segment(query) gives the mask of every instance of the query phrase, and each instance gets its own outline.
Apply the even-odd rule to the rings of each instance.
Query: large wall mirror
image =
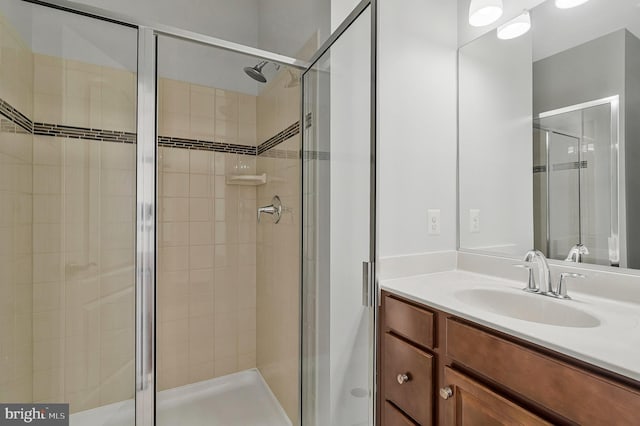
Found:
[[[459,48],[459,245],[461,249],[521,257],[532,248],[542,251],[548,258],[616,267],[640,269],[640,5],[637,0],[590,0],[574,8],[558,8],[555,0],[541,2],[518,19],[531,19],[530,31],[508,40],[496,28]]]

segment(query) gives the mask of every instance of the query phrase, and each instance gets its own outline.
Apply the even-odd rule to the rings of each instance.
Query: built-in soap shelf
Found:
[[[263,173],[259,175],[254,175],[234,174],[226,176],[226,185],[234,185],[257,186],[266,184],[267,180],[267,176],[266,173]]]

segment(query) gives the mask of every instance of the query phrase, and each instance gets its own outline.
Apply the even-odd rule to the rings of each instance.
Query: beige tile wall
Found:
[[[0,135],[0,402],[19,402],[30,401],[32,396],[32,299],[33,288],[31,268],[32,262],[32,213],[31,209],[32,177],[31,155],[32,145],[32,136],[28,134],[16,134],[3,131]]]
[[[34,206],[33,231],[33,346],[33,398],[35,402],[70,402],[71,413],[134,397],[134,294],[135,145],[35,136],[33,152]]]
[[[161,147],[159,153],[159,241],[160,263],[158,273],[158,373],[160,390],[221,376],[256,366],[256,315],[255,311],[256,227],[255,221],[256,187],[226,185],[226,174],[251,174],[256,172],[256,159],[249,156]],[[159,135],[256,146],[256,96],[162,78],[159,82]]]
[[[6,19],[4,16],[0,15],[0,97],[16,108],[31,119],[33,110],[33,56],[30,48],[22,39],[18,33]]]
[[[34,53],[34,70],[33,74],[34,90],[34,121],[55,124],[132,132],[136,132],[136,74],[130,71],[101,66]]]
[[[255,173],[255,158],[247,156],[163,147],[159,153],[159,211],[158,328],[158,371],[159,389],[166,389],[256,367],[256,227],[255,223],[256,187],[226,185],[225,175],[239,172]]]
[[[33,161],[33,400],[37,402],[71,402],[71,413],[131,398],[134,391],[134,297],[135,227],[135,145],[34,136]],[[35,54],[33,78],[34,102],[33,121],[134,132],[136,119],[136,73]]]
[[[262,143],[288,127],[289,126],[299,120],[300,112],[300,86],[289,88],[283,87],[291,80],[288,72],[282,67],[275,77],[260,93],[257,99],[257,133],[258,143]]]
[[[300,199],[300,162],[298,158],[271,158],[268,151],[264,156],[258,157],[258,173],[267,173],[268,184],[258,187],[258,205],[268,205],[273,195],[279,195],[287,211],[278,225],[265,221],[258,226],[257,305],[257,364],[263,376],[294,424],[297,424],[298,410],[299,331],[299,317]],[[300,87],[286,88],[291,76],[283,68],[258,97],[258,134],[264,141],[300,119]],[[301,146],[300,134],[275,147],[274,150],[288,151],[298,154]]]
[[[175,80],[160,78],[159,83],[159,135],[168,136],[256,146],[256,97],[251,95],[203,86]]]
[[[3,126],[0,136],[0,402],[22,402],[31,401],[33,391],[32,380],[32,296],[33,292],[32,271],[32,167],[31,163],[33,139],[30,134],[18,133]],[[0,15],[0,97],[11,103],[28,116],[32,117],[32,63],[30,50]]]

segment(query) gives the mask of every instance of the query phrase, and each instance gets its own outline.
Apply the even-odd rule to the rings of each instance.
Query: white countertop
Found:
[[[457,270],[380,281],[381,289],[497,330],[636,380],[640,381],[640,304],[628,303],[593,296],[574,291],[569,292],[573,300],[559,300],[536,294],[529,294],[522,291],[525,283],[464,271]],[[600,325],[589,328],[567,327],[532,322],[498,314],[464,301],[455,295],[458,291],[479,288],[496,289],[533,298],[543,298],[549,302],[573,307],[598,318]]]

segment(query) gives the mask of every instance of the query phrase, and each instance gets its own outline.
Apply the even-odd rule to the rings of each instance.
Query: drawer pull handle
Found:
[[[453,391],[450,386],[449,388],[447,385],[447,387],[441,388],[439,391],[441,397],[445,400],[446,400],[453,396]]]
[[[397,382],[401,385],[409,381],[410,381],[410,377],[408,373],[403,373],[405,374],[398,374],[397,377]]]

